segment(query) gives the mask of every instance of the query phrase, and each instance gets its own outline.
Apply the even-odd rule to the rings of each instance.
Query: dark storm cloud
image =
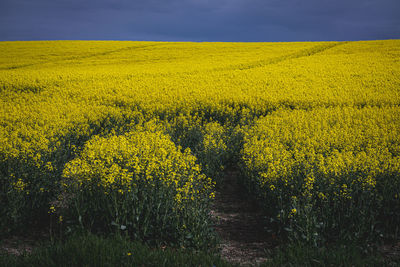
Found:
[[[142,1],[132,0],[89,0],[85,1],[63,0],[0,0],[0,40],[78,39],[150,40],[183,41],[296,41],[319,40],[350,40],[400,38],[400,0],[395,0],[231,0],[146,0]]]

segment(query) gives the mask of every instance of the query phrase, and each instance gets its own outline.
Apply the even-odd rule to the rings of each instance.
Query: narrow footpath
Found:
[[[212,211],[212,215],[216,221],[215,228],[221,239],[220,250],[221,248],[221,256],[229,262],[245,265],[256,265],[268,260],[266,250],[274,248],[274,240],[264,230],[265,224],[263,223],[265,219],[252,202],[243,195],[243,191],[238,181],[239,172],[233,169],[227,171],[223,182],[223,186],[217,191]]]

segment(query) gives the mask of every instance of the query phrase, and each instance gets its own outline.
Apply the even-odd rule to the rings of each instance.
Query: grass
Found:
[[[273,252],[271,261],[261,266],[340,266],[399,266],[400,262],[400,258],[386,258],[375,250],[367,250],[363,247],[351,244],[349,245],[336,245],[332,247],[323,247],[321,248],[309,247],[301,245],[290,244],[284,248]]]
[[[217,267],[230,266],[238,266],[224,260],[220,256],[183,249],[159,248],[152,248],[137,242],[133,242],[120,236],[104,237],[91,234],[81,234],[70,237],[65,241],[46,242],[34,249],[32,253],[26,253],[19,256],[4,254],[0,254],[0,266],[39,266],[43,267],[50,266],[147,266],[213,266]],[[260,266],[273,266],[399,266],[400,258],[385,258],[375,250],[368,250],[356,245],[345,245],[321,248],[307,247],[300,245],[291,244],[269,252],[269,260]]]
[[[64,266],[68,267],[77,266],[232,266],[217,256],[207,254],[199,252],[187,251],[183,249],[174,249],[168,248],[164,249],[160,248],[156,249],[129,240],[119,236],[109,237],[102,237],[91,234],[82,234],[71,237],[64,242],[57,241],[52,243],[45,243],[36,249],[30,254],[26,253],[20,256],[2,254],[0,257],[0,266]]]

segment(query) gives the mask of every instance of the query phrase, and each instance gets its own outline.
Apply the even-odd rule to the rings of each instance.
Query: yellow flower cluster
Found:
[[[388,216],[399,207],[400,202],[395,200],[400,183],[400,107],[395,107],[341,107],[321,108],[310,110],[279,110],[263,118],[258,119],[245,135],[242,156],[243,167],[249,181],[265,201],[266,208],[275,213],[286,214],[293,220],[300,217],[293,217],[294,210],[312,206],[312,214],[325,225],[331,220],[344,229],[351,224],[347,221],[338,221],[347,216],[365,219],[365,213],[376,221],[383,216]],[[393,221],[398,221],[400,217],[392,216]],[[301,216],[311,216],[302,211]],[[281,216],[283,223],[287,217]]]
[[[141,129],[136,129],[121,135],[113,135],[105,137],[96,136],[87,142],[80,155],[66,164],[63,173],[63,181],[65,194],[69,200],[69,206],[74,208],[72,217],[81,218],[85,222],[92,221],[106,230],[111,230],[110,225],[117,225],[119,229],[126,231],[137,238],[145,240],[154,235],[163,236],[172,236],[176,239],[184,238],[186,231],[183,225],[191,223],[201,228],[207,228],[208,224],[204,222],[204,217],[209,216],[208,211],[209,205],[214,197],[214,182],[201,173],[201,169],[189,148],[183,151],[172,142],[168,136],[161,132]],[[88,223],[90,228],[93,223]],[[141,229],[153,229],[147,231]]]
[[[9,204],[1,221],[5,225],[23,224],[39,211],[46,213],[48,203],[54,198],[63,172],[68,181],[64,187],[81,185],[98,178],[98,186],[114,190],[125,196],[133,191],[139,180],[151,184],[159,181],[175,190],[174,201],[183,202],[201,195],[204,188],[193,186],[198,179],[207,189],[211,184],[200,172],[217,177],[229,159],[242,157],[244,173],[258,181],[263,190],[277,195],[283,187],[289,190],[288,196],[319,196],[318,200],[327,201],[335,197],[348,199],[354,194],[356,185],[362,191],[383,190],[383,184],[397,179],[399,147],[395,137],[399,124],[396,114],[400,101],[400,61],[399,40],[354,42],[248,43],[105,42],[98,41],[16,42],[0,42],[0,177],[3,182],[0,202]],[[139,125],[152,122],[156,133],[140,132],[124,135]],[[189,147],[202,166],[197,166],[190,152],[180,153],[171,141],[184,147]],[[241,137],[230,135],[232,128],[243,134],[245,141],[241,156]],[[170,135],[172,140],[158,133],[159,130]],[[23,194],[24,201],[13,196]],[[209,199],[213,194],[209,192],[203,196]],[[9,223],[10,213],[16,220]],[[251,128],[255,119],[256,126]]]
[[[258,178],[263,186],[272,190],[271,185],[281,184],[289,188],[293,186],[293,182],[302,184],[302,191],[319,193],[318,190],[325,190],[329,187],[337,187],[344,195],[348,194],[347,186],[351,187],[357,184],[364,190],[374,190],[377,184],[377,177],[383,176],[387,174],[396,175],[400,173],[400,107],[366,107],[362,109],[350,107],[336,107],[334,108],[321,108],[310,111],[300,110],[289,111],[281,110],[258,120],[253,127],[246,133],[243,151],[243,160],[250,171],[258,173]],[[321,179],[327,186],[315,188],[315,183],[321,183]],[[328,192],[320,191],[324,194]]]
[[[160,132],[136,131],[119,136],[113,136],[106,138],[95,137],[88,142],[80,156],[66,164],[63,175],[66,179],[65,185],[78,188],[90,184],[95,180],[97,186],[101,187],[105,192],[116,191],[121,193],[128,192],[137,187],[141,188],[143,184],[155,186],[160,181],[164,186],[174,188],[175,192],[175,199],[180,203],[185,200],[192,200],[212,196],[213,182],[200,172],[200,168],[196,163],[196,158],[191,154],[189,148],[182,153],[169,138]]]
[[[24,191],[24,190],[26,187],[26,183],[23,183],[25,182],[21,179],[18,179],[17,182],[16,182],[13,184],[15,189],[16,190],[20,192]]]

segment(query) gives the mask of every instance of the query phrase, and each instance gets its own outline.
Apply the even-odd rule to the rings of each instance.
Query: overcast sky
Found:
[[[140,0],[0,0],[0,40],[133,40],[178,41],[299,41],[394,39],[400,38],[400,0]]]

